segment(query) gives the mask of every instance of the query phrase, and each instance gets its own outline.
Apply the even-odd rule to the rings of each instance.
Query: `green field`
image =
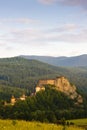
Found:
[[[30,122],[22,121],[18,121],[12,120],[14,121],[10,120],[0,120],[0,130],[86,130],[86,129],[79,127],[75,126],[71,126],[63,128],[65,127],[63,126],[51,124],[42,123],[36,122]],[[76,124],[83,122],[82,124],[83,124],[87,123],[87,119],[83,120],[77,120],[79,121],[74,120],[75,123],[76,121]]]
[[[69,120],[72,122],[77,126],[79,126],[85,128],[85,130],[87,130],[87,119],[77,119],[75,120]]]
[[[70,121],[75,123],[75,125],[87,125],[87,119],[77,119],[75,120],[70,120]]]

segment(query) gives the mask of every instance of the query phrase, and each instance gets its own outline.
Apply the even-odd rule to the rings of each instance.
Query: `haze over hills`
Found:
[[[74,66],[72,67],[81,66],[87,66],[87,54],[82,55],[70,57],[64,57],[66,56],[57,57],[43,56],[33,56],[25,55],[21,55],[21,57],[28,59],[33,59],[38,60],[42,62],[43,62],[56,66]]]

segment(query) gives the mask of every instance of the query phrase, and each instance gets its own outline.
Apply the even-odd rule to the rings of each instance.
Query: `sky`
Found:
[[[87,54],[87,0],[0,0],[0,58],[8,57],[12,57],[20,55],[31,55],[56,56],[54,57],[61,56],[75,56],[85,54]]]

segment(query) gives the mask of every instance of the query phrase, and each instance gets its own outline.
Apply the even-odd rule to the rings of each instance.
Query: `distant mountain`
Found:
[[[33,59],[38,60],[42,62],[43,62],[56,66],[74,66],[72,67],[81,66],[87,66],[87,54],[85,54],[83,55],[71,57],[67,57],[63,56],[61,57],[57,57],[43,56],[35,56],[21,55],[21,57],[28,59]]]

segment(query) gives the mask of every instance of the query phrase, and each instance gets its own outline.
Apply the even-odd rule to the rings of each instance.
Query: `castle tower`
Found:
[[[37,86],[36,89],[36,93],[40,91],[45,91],[45,87],[43,86],[41,87]]]
[[[38,85],[36,88],[36,93],[40,91],[41,89]]]

